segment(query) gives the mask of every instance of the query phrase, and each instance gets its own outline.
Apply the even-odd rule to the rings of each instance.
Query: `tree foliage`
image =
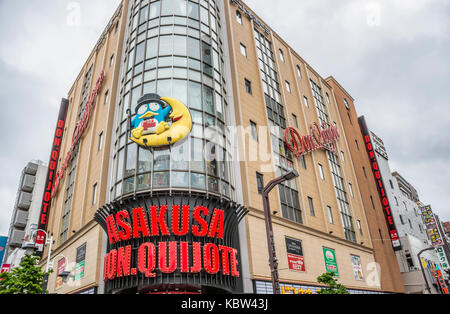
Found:
[[[346,287],[343,285],[338,283],[336,278],[335,280],[334,276],[335,277],[333,272],[327,272],[318,277],[317,280],[320,283],[324,284],[328,286],[327,288],[323,288],[320,290],[316,292],[319,294],[349,294]]]
[[[26,255],[18,267],[14,268],[11,271],[0,274],[0,294],[41,294],[45,273],[37,265],[40,258],[36,256]]]

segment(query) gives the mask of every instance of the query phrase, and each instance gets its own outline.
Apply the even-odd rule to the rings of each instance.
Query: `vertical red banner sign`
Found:
[[[55,135],[53,141],[48,168],[47,176],[45,185],[43,198],[41,208],[41,212],[39,218],[39,227],[40,231],[38,231],[37,236],[39,243],[35,243],[38,245],[38,251],[42,253],[45,234],[42,230],[46,230],[48,223],[48,219],[49,211],[51,204],[51,195],[54,181],[56,176],[56,172],[59,158],[66,119],[67,112],[69,103],[67,99],[62,99],[60,109],[56,126]]]
[[[387,193],[384,185],[381,172],[372,141],[364,117],[360,117],[359,120],[360,126],[363,136],[365,145],[371,165],[372,172],[373,172],[376,183],[382,204],[384,214],[391,239],[392,245],[395,251],[401,250],[401,245],[399,236],[396,227],[392,213],[390,203],[388,199]]]

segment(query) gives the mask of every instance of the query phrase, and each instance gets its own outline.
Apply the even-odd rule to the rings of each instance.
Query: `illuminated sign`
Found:
[[[371,165],[372,170],[374,175],[381,201],[391,240],[394,250],[401,250],[401,245],[398,233],[395,224],[387,194],[383,181],[381,172],[374,149],[364,117],[360,117],[359,120],[361,129],[364,139],[364,141]]]
[[[322,129],[317,122],[313,122],[310,128],[311,134],[303,136],[300,136],[296,129],[291,127],[286,128],[284,138],[285,136],[285,142],[288,148],[298,157],[299,157],[307,153],[312,152],[318,149],[324,149],[329,151],[336,152],[336,142],[340,137],[338,129],[336,125],[328,126],[325,122]]]
[[[46,230],[48,222],[48,218],[49,210],[51,205],[52,193],[53,186],[56,179],[56,173],[58,161],[60,153],[65,124],[66,117],[68,106],[68,99],[62,99],[54,138],[53,143],[52,150],[50,156],[46,181],[44,191],[39,221],[39,229]],[[37,235],[38,239],[45,238],[45,234],[40,230]],[[43,248],[43,244],[38,246],[38,251],[42,252]]]
[[[156,94],[145,94],[138,102],[135,112],[136,116],[131,122],[131,140],[143,147],[159,147],[171,145],[185,138],[192,131],[192,118],[189,109],[180,101],[176,99],[167,97],[162,98]]]
[[[436,219],[430,205],[422,207],[421,208],[422,215],[425,225],[426,225],[427,233],[433,247],[438,248],[436,247],[440,246],[444,245],[444,241],[441,235],[437,224]]]
[[[3,264],[1,268],[0,273],[9,272],[11,268],[11,265],[9,264]]]
[[[63,177],[77,145],[80,141],[83,135],[89,124],[90,118],[95,107],[95,100],[98,93],[104,80],[105,75],[103,70],[102,70],[99,78],[94,89],[87,100],[83,114],[81,118],[77,123],[73,134],[71,147],[64,160],[60,169],[56,174],[55,180],[51,195],[51,199],[55,196],[58,190],[61,181]]]
[[[288,265],[290,270],[305,272],[305,266],[302,247],[302,243],[301,241],[289,238],[286,237],[285,239],[287,254],[288,261]]]
[[[437,252],[440,264],[442,268],[442,269],[447,270],[445,269],[450,269],[450,265],[447,259],[443,246],[441,246],[436,248],[436,252]]]
[[[355,280],[363,281],[364,279],[363,270],[360,257],[355,255],[352,255],[350,256],[353,270]]]
[[[152,287],[164,284],[171,286],[178,284],[193,286],[200,284],[221,286],[231,292],[236,288],[237,281],[240,277],[238,250],[239,243],[237,229],[237,225],[247,212],[245,208],[232,203],[199,197],[179,196],[165,196],[158,197],[147,197],[140,200],[125,199],[123,204],[113,204],[107,205],[96,213],[95,218],[107,233],[109,241],[107,253],[104,257],[103,279],[107,286],[125,288],[130,288],[134,285]],[[186,278],[181,284],[177,277]]]

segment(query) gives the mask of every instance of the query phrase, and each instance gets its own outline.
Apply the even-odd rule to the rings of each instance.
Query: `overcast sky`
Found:
[[[450,122],[449,84],[450,76],[450,0],[280,0],[274,1],[246,0],[247,4],[280,35],[314,68],[325,78],[332,74],[355,99],[358,114],[365,115],[370,128],[384,141],[390,156],[391,171],[397,171],[417,189],[422,202],[432,205],[433,210],[444,220],[450,221],[450,142],[448,138]],[[64,98],[120,0],[34,0],[30,1],[0,0],[0,137],[2,145],[0,149],[1,178],[0,183],[0,235],[7,234],[21,171],[28,161],[35,159],[48,161],[60,100]]]

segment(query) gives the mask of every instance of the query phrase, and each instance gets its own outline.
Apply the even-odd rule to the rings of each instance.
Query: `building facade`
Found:
[[[48,216],[47,232],[56,240],[51,255],[54,271],[49,277],[48,290],[57,293],[264,293],[270,290],[271,283],[261,191],[270,180],[295,169],[300,176],[275,188],[270,195],[276,252],[279,263],[279,274],[282,293],[312,293],[318,289],[317,276],[331,270],[353,293],[403,292],[402,286],[397,284],[398,269],[387,265],[394,255],[392,246],[375,244],[379,228],[386,238],[386,229],[379,220],[373,228],[367,214],[368,191],[360,181],[359,167],[369,161],[360,158],[356,167],[349,137],[332,85],[324,79],[241,1],[188,1],[184,0],[140,1],[123,0],[68,93],[68,110],[61,127],[61,148]],[[72,271],[72,276],[61,278],[63,271]],[[381,201],[373,194],[374,203]]]
[[[9,265],[9,268],[13,268],[19,265],[25,254],[33,252],[35,247],[33,241],[37,230],[46,176],[48,167],[42,161],[30,161],[23,170],[21,175],[9,231],[7,244],[4,256],[3,263]]]

